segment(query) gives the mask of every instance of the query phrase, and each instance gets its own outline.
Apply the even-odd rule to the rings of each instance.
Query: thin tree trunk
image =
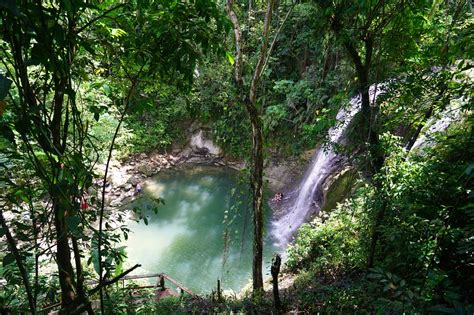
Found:
[[[381,197],[385,199],[383,199],[379,209],[378,210],[373,227],[372,228],[372,234],[371,241],[369,249],[369,253],[368,257],[367,266],[368,268],[372,268],[374,266],[377,243],[381,235],[380,227],[381,227],[383,219],[384,219],[387,206],[387,202],[385,198]],[[379,192],[379,194],[381,194],[380,189],[376,188]]]
[[[98,243],[98,254],[99,276],[99,293],[100,299],[101,313],[104,314],[104,297],[103,292],[104,282],[103,273],[102,250],[102,244],[103,222],[105,206],[105,202],[106,186],[109,167],[116,139],[122,123],[128,110],[130,102],[130,99],[138,83],[138,81],[145,64],[143,64],[138,72],[137,76],[132,83],[127,95],[124,101],[124,108],[119,120],[119,122],[115,130],[109,150],[105,170],[103,181],[101,196],[101,201],[99,213],[99,220]]]
[[[78,241],[76,237],[72,236],[71,238],[73,249],[76,268],[76,276],[77,288],[78,304],[83,304],[89,315],[94,314],[91,304],[87,296],[86,291],[84,287],[84,275],[82,266],[81,261],[81,253],[79,247]]]
[[[251,184],[251,189],[253,197],[253,222],[254,232],[252,273],[253,277],[253,287],[254,293],[263,289],[263,274],[262,270],[263,258],[263,142],[261,118],[257,115],[252,116],[249,112],[251,116],[252,126],[252,139],[253,143],[252,154],[253,166]]]
[[[242,71],[242,40],[240,24],[236,15],[233,9],[233,0],[227,0],[226,5],[226,11],[233,25],[236,49],[235,76],[235,82],[240,95],[250,119],[252,130],[252,168],[251,181],[253,224],[254,231],[252,275],[253,277],[253,292],[255,294],[263,290],[263,275],[262,271],[263,257],[263,150],[263,140],[261,116],[256,104],[257,98],[257,91],[259,82],[266,63],[267,56],[269,45],[269,31],[273,12],[274,0],[268,0],[268,4],[264,22],[264,27],[262,37],[263,42],[260,51],[259,58],[257,62],[250,86],[249,97],[244,96],[243,90]]]
[[[268,0],[267,9],[265,16],[263,33],[262,38],[263,42],[261,48],[259,56],[252,79],[249,94],[249,99],[246,103],[246,108],[249,115],[252,127],[252,160],[253,164],[251,188],[253,197],[253,219],[254,231],[253,254],[253,266],[252,270],[253,278],[253,292],[255,294],[263,290],[263,274],[262,270],[263,260],[263,166],[264,162],[263,151],[263,133],[262,135],[263,126],[260,113],[256,105],[258,87],[264,67],[266,62],[269,45],[269,33],[275,0]]]
[[[233,9],[233,5],[234,1],[232,0],[227,0],[226,5],[226,11],[233,25],[236,50],[236,56],[234,66],[234,78],[237,89],[239,90],[238,93],[242,93],[241,89],[243,85],[242,74],[243,59],[242,56],[242,33],[240,25],[238,18]]]
[[[417,129],[413,135],[410,139],[406,147],[406,149],[408,152],[412,149],[422,130],[425,124],[420,124],[417,128]],[[433,111],[433,107],[430,107],[429,109],[424,116],[425,120],[428,120],[431,116]]]
[[[63,310],[67,309],[73,305],[77,298],[76,293],[73,267],[71,263],[71,258],[67,232],[67,226],[65,220],[65,210],[60,205],[58,198],[53,196],[53,206],[55,218],[55,222],[57,245],[57,250],[56,254],[59,276],[59,281],[61,289],[61,306]]]
[[[8,244],[13,255],[14,255],[16,263],[20,271],[20,272],[27,296],[30,309],[31,314],[36,314],[36,307],[31,287],[29,282],[28,275],[27,271],[24,265],[14,239],[10,232],[10,231],[3,216],[3,213],[0,209],[0,224],[6,236]]]

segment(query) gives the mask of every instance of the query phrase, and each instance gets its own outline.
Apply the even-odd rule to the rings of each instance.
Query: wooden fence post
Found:
[[[278,275],[280,271],[281,262],[281,258],[279,254],[276,254],[272,260],[271,271],[273,286],[274,306],[277,311],[281,310],[281,303],[279,295],[278,282]]]

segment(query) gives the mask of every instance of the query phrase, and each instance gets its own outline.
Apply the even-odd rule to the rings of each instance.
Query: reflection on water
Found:
[[[238,188],[237,177],[234,172],[220,168],[203,167],[171,172],[154,177],[145,184],[143,196],[134,202],[133,207],[137,207],[149,215],[149,224],[131,222],[129,226],[132,232],[126,242],[129,264],[141,263],[142,267],[140,273],[148,273],[165,272],[196,292],[208,292],[215,287],[217,278],[222,279],[222,288],[238,290],[247,283],[251,276],[251,241],[252,235],[251,220],[249,216],[244,238],[242,243],[242,234],[244,230],[244,216],[246,201],[232,210],[230,205],[236,205],[243,199],[231,195],[231,190],[236,187],[238,191],[246,191],[245,186]],[[222,264],[223,251],[224,213],[228,209],[230,216],[237,215],[229,229],[231,233],[231,246],[224,271]],[[163,198],[166,204],[159,206],[157,216],[151,209],[156,205],[150,201],[150,197]],[[267,248],[266,262],[270,260],[271,248]]]

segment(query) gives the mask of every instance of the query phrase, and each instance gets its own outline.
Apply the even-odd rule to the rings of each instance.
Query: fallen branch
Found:
[[[98,286],[88,292],[91,295],[95,293],[96,293],[102,288],[117,282],[131,272],[137,268],[142,266],[140,264],[136,264],[136,265],[126,271],[115,277],[110,280],[101,283],[100,282]]]

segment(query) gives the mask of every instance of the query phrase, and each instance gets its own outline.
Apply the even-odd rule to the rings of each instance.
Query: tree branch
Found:
[[[233,11],[233,6],[234,0],[227,0],[226,5],[226,11],[233,25],[236,49],[236,55],[234,69],[234,78],[236,85],[239,89],[243,86],[242,71],[242,65],[243,61],[242,54],[242,33],[241,29],[240,24],[234,10]]]
[[[275,0],[268,0],[268,7],[265,15],[264,26],[262,37],[263,37],[263,42],[260,50],[260,54],[254,73],[251,83],[250,90],[250,103],[255,105],[256,101],[256,97],[257,87],[262,74],[263,70],[264,63],[267,56],[269,31],[272,17]]]
[[[117,136],[126,113],[128,109],[133,92],[138,84],[139,78],[145,65],[145,62],[139,70],[136,77],[131,86],[125,99],[125,105],[117,126],[115,130],[109,150],[103,181],[101,197],[101,202],[99,216],[98,246],[99,277],[100,302],[101,306],[101,310],[104,315],[103,302],[103,293],[101,285],[103,281],[103,277],[102,248],[102,243],[103,221],[105,205],[105,194],[108,172],[114,146]]]
[[[126,5],[126,3],[122,3],[108,9],[101,14],[93,18],[83,26],[77,30],[76,34],[78,34],[80,33],[89,27],[94,23],[100,19],[104,17],[111,12]]]
[[[130,273],[137,268],[141,267],[141,265],[140,264],[136,264],[136,265],[117,276],[112,279],[102,283],[102,285],[100,282],[98,286],[90,290],[89,293],[91,295],[102,289],[104,287],[112,284],[115,283],[125,276]]]
[[[21,259],[21,256],[17,247],[14,239],[10,232],[10,231],[3,216],[3,210],[0,210],[0,225],[3,230],[5,234],[12,253],[15,259],[18,268],[19,268],[20,272],[28,299],[31,314],[36,314],[36,307],[30,283],[29,284],[28,274],[26,269]]]
[[[276,41],[285,23],[292,12],[296,4],[296,2],[293,2],[292,6],[291,6],[282,22],[277,30],[277,31],[274,36],[273,40],[268,51],[263,67],[262,72],[265,70],[271,56],[271,54],[276,43]]]

